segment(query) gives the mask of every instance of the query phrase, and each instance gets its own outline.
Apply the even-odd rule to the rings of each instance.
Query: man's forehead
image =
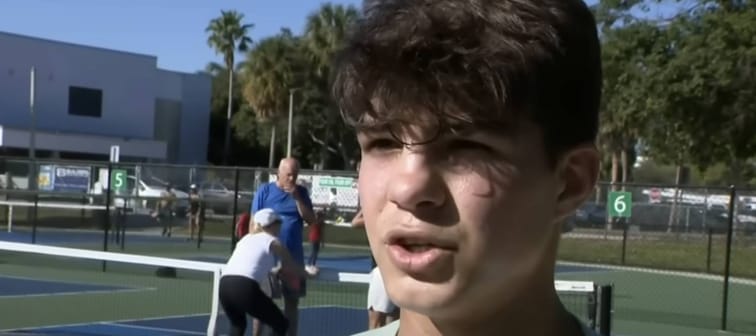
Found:
[[[367,125],[361,125],[357,127],[356,132],[368,135],[373,134],[389,134],[396,137],[425,138],[437,138],[447,136],[468,136],[478,134],[497,136],[510,136],[513,129],[511,123],[504,123],[489,122],[485,123],[462,123],[435,125],[431,125],[420,123],[383,124]]]

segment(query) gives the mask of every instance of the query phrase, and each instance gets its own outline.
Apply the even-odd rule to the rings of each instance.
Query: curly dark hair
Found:
[[[432,122],[442,129],[451,130],[457,127],[482,127],[498,131],[513,127],[521,120],[531,121],[542,129],[547,154],[552,160],[571,147],[596,141],[602,80],[599,39],[594,17],[582,0],[365,0],[363,7],[363,15],[356,23],[342,50],[337,54],[334,70],[332,93],[345,121],[358,130],[377,127],[401,127],[407,124],[417,125]]]

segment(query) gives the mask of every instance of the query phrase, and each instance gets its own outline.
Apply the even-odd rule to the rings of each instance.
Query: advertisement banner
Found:
[[[91,173],[90,168],[86,166],[73,166],[41,165],[38,176],[38,189],[48,191],[73,192],[80,192],[87,193],[90,187]]]
[[[89,167],[83,166],[56,166],[53,184],[55,191],[74,192],[88,192],[90,185],[90,176],[91,172]]]
[[[54,166],[50,165],[41,165],[38,172],[38,177],[37,186],[39,190],[48,191],[52,191],[53,189],[54,171]]]

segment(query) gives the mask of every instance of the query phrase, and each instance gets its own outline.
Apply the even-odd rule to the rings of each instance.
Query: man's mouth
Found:
[[[453,243],[428,234],[416,232],[396,232],[389,235],[388,244],[388,250],[390,259],[395,266],[404,272],[413,276],[423,277],[427,277],[434,273],[441,267],[449,262],[453,256],[457,246]]]

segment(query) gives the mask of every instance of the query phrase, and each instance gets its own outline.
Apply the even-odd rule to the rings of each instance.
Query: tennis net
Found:
[[[187,259],[177,259],[0,241],[0,333],[16,331],[28,333],[107,335],[222,335],[228,330],[228,323],[218,305],[217,288],[225,255],[186,256]],[[299,319],[299,336],[345,336],[364,331],[368,325],[366,309],[369,274],[344,272],[329,268],[322,269],[318,278],[309,280],[306,288],[307,294],[300,302]],[[585,323],[596,329],[601,326],[601,316],[608,316],[610,307],[601,297],[602,291],[595,283],[578,281],[557,281],[555,285],[565,306]],[[277,299],[280,308],[284,303]],[[347,256],[343,262],[351,262]],[[201,262],[188,259],[206,260]]]
[[[152,335],[214,335],[219,310],[217,296],[221,265],[212,263],[41,245],[0,241],[0,332],[22,331],[31,333],[52,334],[123,335],[129,334]]]

